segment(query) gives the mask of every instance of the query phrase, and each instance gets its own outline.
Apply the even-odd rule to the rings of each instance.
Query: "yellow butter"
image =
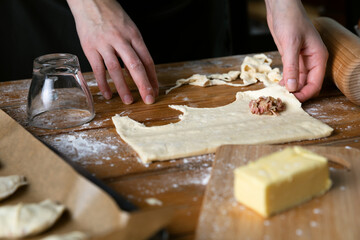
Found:
[[[267,217],[284,210],[302,203],[316,196],[324,194],[331,186],[331,182],[328,169],[327,159],[300,147],[290,147],[280,151],[269,155],[234,170],[234,192],[236,200],[257,212],[263,216]]]

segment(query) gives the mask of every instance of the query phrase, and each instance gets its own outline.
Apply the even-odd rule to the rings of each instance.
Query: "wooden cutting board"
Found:
[[[217,151],[211,177],[206,190],[196,232],[196,239],[225,239],[264,239],[268,240],[293,239],[342,239],[351,240],[360,239],[360,151],[356,149],[341,147],[304,147],[319,154],[329,154],[347,160],[351,165],[351,171],[330,167],[330,173],[333,184],[329,192],[318,198],[309,201],[301,205],[267,219],[264,218],[236,201],[233,195],[233,170],[238,167],[263,156],[282,149],[287,146],[271,146],[230,145],[220,147]]]

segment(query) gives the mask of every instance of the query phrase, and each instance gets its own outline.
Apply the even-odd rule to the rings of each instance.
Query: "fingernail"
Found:
[[[105,99],[109,100],[110,98],[111,100],[112,94],[109,92],[105,92],[104,95]]]
[[[146,104],[150,104],[154,103],[155,100],[153,96],[151,95],[147,95],[145,99],[145,102]]]
[[[296,79],[288,79],[287,81],[287,85],[286,83],[288,91],[293,92],[295,92],[297,89],[297,83]]]
[[[133,101],[133,99],[131,95],[125,95],[123,101],[124,99],[124,103],[127,104],[131,104]]]

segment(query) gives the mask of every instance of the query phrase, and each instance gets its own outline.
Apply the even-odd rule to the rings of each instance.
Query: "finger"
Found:
[[[307,76],[307,81],[305,85],[299,92],[293,94],[298,98],[299,101],[303,102],[313,97],[318,95],[320,93],[321,87],[323,82],[324,74],[325,73],[323,67],[319,66],[317,66],[312,69],[309,72]]]
[[[283,47],[283,51],[284,51],[282,58],[283,64],[283,78],[285,82],[286,87],[290,92],[294,92],[296,91],[298,87],[299,69],[299,45],[300,47],[299,40],[294,39],[296,40],[293,41],[289,44]]]
[[[300,66],[299,73],[298,88],[297,90],[299,91],[305,86],[307,78],[308,72],[308,71],[305,65],[304,58],[300,53],[299,60],[299,68]],[[305,58],[306,60],[306,57]]]
[[[299,92],[294,93],[295,97],[301,102],[304,102],[309,99],[318,95],[320,91],[320,87],[319,89],[318,86],[312,83],[308,83],[310,84],[306,84]]]
[[[154,62],[145,44],[142,40],[142,38],[139,38],[141,39],[132,42],[132,45],[135,51],[139,57],[145,68],[149,81],[153,88],[156,96],[158,96],[159,92],[159,88],[158,83]]]
[[[152,86],[149,81],[145,68],[142,62],[134,50],[128,46],[127,47],[119,46],[116,49],[128,69],[129,70],[132,77],[139,90],[141,96],[143,100],[146,104],[151,104],[155,102],[155,92]]]
[[[114,50],[110,47],[105,50],[102,53],[104,60],[105,64],[118,92],[124,104],[130,104],[133,102],[133,98],[124,78],[122,71],[122,69],[116,54]]]
[[[86,54],[87,57],[94,73],[95,78],[98,84],[99,89],[106,100],[107,99],[111,99],[112,95],[112,92],[110,88],[106,79],[106,75],[104,63],[102,58],[100,54],[96,51],[91,51]]]

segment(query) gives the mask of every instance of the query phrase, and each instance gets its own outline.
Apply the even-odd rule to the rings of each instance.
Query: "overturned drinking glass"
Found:
[[[59,53],[60,54],[50,54],[38,57],[34,60],[33,75],[28,95],[27,112],[30,127],[31,126],[48,129],[60,129],[78,126],[90,121],[95,117],[93,100],[92,96],[81,72],[78,59],[75,55]]]

